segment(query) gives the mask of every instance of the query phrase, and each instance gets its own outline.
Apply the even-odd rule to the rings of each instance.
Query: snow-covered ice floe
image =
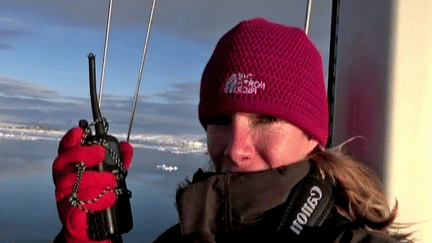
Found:
[[[207,146],[204,136],[196,135],[176,135],[154,134],[135,134],[130,137],[130,143],[136,148],[155,150],[179,154],[203,154],[207,153]],[[32,126],[12,124],[0,123],[0,139],[9,140],[25,140],[29,141],[48,140],[60,141],[66,132],[67,131],[37,126]],[[126,133],[116,134],[109,134],[116,137],[120,141],[126,140]]]

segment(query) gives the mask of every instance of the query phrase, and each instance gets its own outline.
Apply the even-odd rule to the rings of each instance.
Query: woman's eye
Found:
[[[208,125],[227,125],[231,123],[231,119],[229,117],[221,115],[222,116],[218,116],[208,119],[207,122]]]
[[[276,122],[280,121],[279,120],[279,119],[273,116],[267,115],[261,115],[257,117],[257,122],[260,123],[264,124],[268,124]]]

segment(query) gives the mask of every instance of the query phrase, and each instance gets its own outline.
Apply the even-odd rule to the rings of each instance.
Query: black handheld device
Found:
[[[95,55],[91,53],[88,55],[89,63],[90,95],[91,99],[91,104],[94,122],[94,132],[88,127],[88,123],[84,120],[80,120],[80,126],[85,127],[86,133],[84,143],[89,144],[100,144],[105,147],[106,155],[105,160],[94,169],[100,171],[108,171],[114,173],[117,178],[117,185],[114,191],[118,197],[115,205],[102,211],[88,212],[89,228],[89,236],[97,240],[106,239],[111,239],[115,242],[122,242],[121,234],[129,232],[133,226],[133,222],[130,202],[131,192],[127,189],[125,179],[127,175],[127,171],[124,167],[120,157],[119,144],[117,139],[113,136],[107,134],[108,130],[108,122],[102,117],[97,97],[96,86]]]

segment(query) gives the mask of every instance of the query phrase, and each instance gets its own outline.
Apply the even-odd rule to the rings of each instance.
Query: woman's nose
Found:
[[[254,151],[251,131],[248,125],[244,121],[235,119],[232,124],[230,136],[225,152],[225,156],[229,158],[232,163],[236,166],[243,164],[253,158]]]

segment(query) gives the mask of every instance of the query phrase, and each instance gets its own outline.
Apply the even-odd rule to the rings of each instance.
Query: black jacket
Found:
[[[375,243],[392,243],[396,241],[387,236],[369,231],[359,222],[352,222],[337,214],[333,205],[334,201],[334,188],[322,178],[310,162],[306,161],[278,169],[261,172],[217,174],[199,171],[195,174],[191,184],[180,189],[177,193],[177,201],[180,223],[169,229],[158,238],[154,243],[169,242],[210,242],[293,242],[348,243],[354,242]]]
[[[293,165],[269,171],[246,173],[228,173],[224,174],[206,173],[200,170],[195,174],[192,183],[178,190],[176,197],[180,223],[170,228],[157,238],[153,243],[178,242],[198,242],[202,243],[231,242],[287,242],[354,243],[393,243],[398,242],[387,236],[369,231],[359,222],[352,222],[339,215],[334,208],[334,188],[322,178],[309,161],[304,161]],[[61,232],[55,242],[64,242]]]
[[[322,227],[308,231],[308,237],[298,240],[291,240],[287,238],[279,237],[272,235],[264,235],[257,237],[252,234],[249,235],[247,231],[243,232],[245,237],[240,235],[226,236],[231,237],[230,240],[220,240],[220,242],[234,242],[238,243],[243,242],[302,242],[337,243],[394,243],[399,242],[390,238],[390,237],[370,232],[355,223],[340,223],[345,220],[337,219],[329,219]],[[180,224],[177,224],[166,231],[154,241],[154,243],[177,242],[201,242],[199,241],[189,241],[186,239],[182,239]],[[341,222],[337,221],[341,220]]]

